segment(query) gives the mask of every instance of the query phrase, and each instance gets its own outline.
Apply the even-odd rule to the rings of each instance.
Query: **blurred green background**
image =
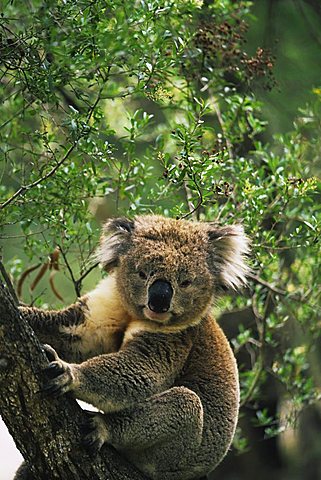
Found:
[[[319,1],[287,0],[258,0],[253,3],[251,10],[254,16],[249,29],[247,47],[249,52],[253,53],[258,45],[270,48],[276,59],[274,71],[277,83],[270,93],[258,86],[256,90],[258,97],[263,103],[264,117],[268,119],[269,125],[268,132],[273,133],[287,132],[293,128],[293,122],[299,109],[303,107],[313,96],[313,89],[320,88],[321,70],[321,5]]]

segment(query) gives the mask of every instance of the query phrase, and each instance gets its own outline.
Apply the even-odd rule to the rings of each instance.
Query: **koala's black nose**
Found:
[[[173,295],[173,290],[169,282],[162,280],[156,280],[150,287],[148,293],[148,306],[153,312],[158,313],[163,313],[168,311],[170,307],[171,300]]]

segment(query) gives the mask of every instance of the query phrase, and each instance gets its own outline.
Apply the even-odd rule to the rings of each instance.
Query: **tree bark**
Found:
[[[31,472],[37,480],[55,480],[146,480],[146,478],[109,446],[104,446],[97,457],[91,458],[81,443],[79,426],[84,419],[84,414],[76,401],[67,394],[58,399],[46,397],[41,391],[43,374],[42,372],[48,361],[35,334],[27,323],[21,317],[8,290],[0,283],[0,413],[19,449],[29,466]]]

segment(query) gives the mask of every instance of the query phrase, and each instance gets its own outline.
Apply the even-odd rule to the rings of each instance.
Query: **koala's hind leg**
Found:
[[[192,391],[184,387],[175,387],[151,397],[144,402],[132,409],[124,410],[118,413],[109,414],[105,416],[110,437],[110,443],[116,447],[123,447],[146,448],[163,442],[173,437],[177,438],[178,432],[188,432],[186,436],[198,444],[201,442],[203,421],[203,411],[201,402],[198,396]]]
[[[185,479],[198,477],[192,471],[196,466],[189,463],[194,458],[202,439],[203,423],[203,410],[200,398],[192,391],[184,387],[175,387],[151,397],[134,408],[99,416],[101,422],[105,425],[101,425],[87,437],[88,445],[95,443],[99,445],[103,440],[97,436],[103,436],[103,439],[121,451],[141,470],[151,478],[156,480]]]

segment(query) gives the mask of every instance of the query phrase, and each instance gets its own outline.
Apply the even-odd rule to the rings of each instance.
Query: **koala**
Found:
[[[215,224],[172,219],[154,215],[146,215],[130,220],[123,218],[110,219],[105,226],[97,256],[108,274],[95,289],[82,297],[74,304],[60,311],[47,311],[31,307],[20,307],[21,313],[29,322],[45,346],[50,362],[47,368],[48,378],[43,390],[50,395],[62,395],[69,391],[77,399],[90,403],[100,411],[91,414],[84,432],[83,442],[93,451],[99,450],[104,443],[109,443],[151,480],[190,480],[205,476],[219,464],[226,454],[232,442],[238,418],[239,400],[239,387],[236,361],[224,333],[211,315],[211,306],[219,293],[229,288],[235,289],[245,284],[247,271],[245,257],[248,252],[248,242],[241,225],[219,227]],[[17,473],[16,479],[28,478],[26,474]],[[26,472],[26,466],[21,466],[20,471]]]

